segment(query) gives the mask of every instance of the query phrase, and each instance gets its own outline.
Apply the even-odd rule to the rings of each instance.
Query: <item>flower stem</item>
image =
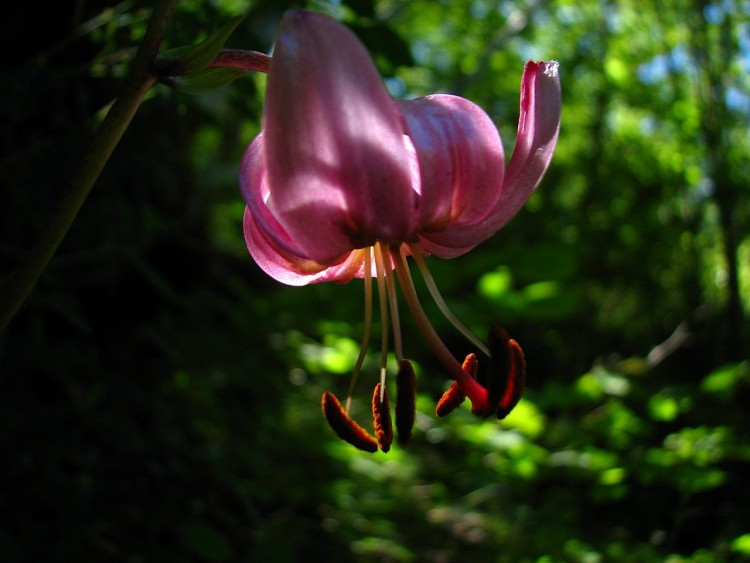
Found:
[[[156,82],[151,66],[157,54],[177,0],[158,0],[144,36],[122,88],[121,94],[116,100],[99,128],[88,151],[83,157],[77,170],[51,216],[45,228],[34,243],[25,259],[5,284],[0,295],[0,334],[4,331],[16,313],[29,295],[65,236],[104,167],[150,88]]]
[[[223,49],[216,57],[213,62],[209,64],[209,68],[231,68],[261,72],[267,74],[270,66],[271,56],[255,51],[231,49]]]

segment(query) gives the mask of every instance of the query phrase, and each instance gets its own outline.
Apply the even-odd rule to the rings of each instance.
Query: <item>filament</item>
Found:
[[[486,345],[483,343],[456,317],[448,307],[439,290],[431,274],[419,249],[409,246],[410,251],[416,262],[430,293],[438,307],[445,317],[453,324],[456,329],[484,354],[489,358],[490,352]]]
[[[381,385],[380,392],[380,400],[383,401],[385,387],[389,332],[388,313],[388,301],[386,283],[386,277],[382,244],[378,242],[374,244],[374,252],[380,309],[381,321],[381,348],[380,371],[380,381]]]
[[[457,380],[473,402],[477,401],[483,405],[488,404],[488,391],[467,373],[452,355],[431,324],[419,301],[409,269],[403,245],[400,249],[391,249],[391,255],[395,264],[396,273],[406,302],[425,340],[441,363],[453,378]]]
[[[395,285],[394,276],[386,274],[385,278],[387,287],[388,300],[390,309],[391,320],[393,332],[394,347],[396,357],[399,362],[404,359],[403,354],[403,350],[398,302]]]
[[[372,290],[371,253],[367,250],[364,254],[364,291],[365,295],[364,312],[365,317],[364,322],[364,327],[359,354],[353,371],[347,396],[345,403],[345,412],[348,414],[351,404],[353,393],[361,371],[367,351],[371,335],[372,313]]]

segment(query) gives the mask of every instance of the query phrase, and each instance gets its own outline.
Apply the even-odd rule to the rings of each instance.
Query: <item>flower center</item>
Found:
[[[348,413],[353,394],[367,353],[371,336],[373,288],[372,280],[374,271],[378,291],[381,322],[381,343],[380,366],[381,399],[385,388],[387,373],[387,360],[390,328],[392,327],[394,350],[399,365],[404,359],[398,304],[393,271],[398,282],[407,305],[421,333],[433,352],[452,378],[456,380],[472,401],[474,413],[484,416],[495,411],[488,404],[488,392],[455,358],[434,329],[418,298],[407,260],[408,253],[412,255],[424,279],[430,293],[441,311],[457,330],[462,334],[489,359],[490,353],[487,347],[451,312],[439,291],[420,250],[406,243],[390,247],[380,242],[365,250],[364,268],[365,310],[365,328],[358,358],[353,372],[345,409]]]
[[[396,423],[400,442],[405,443],[409,438],[414,418],[414,374],[410,362],[404,358],[395,281],[397,278],[406,303],[422,335],[438,359],[455,381],[439,401],[436,411],[437,416],[444,416],[457,407],[467,397],[471,400],[473,413],[483,417],[495,413],[503,419],[517,403],[523,389],[525,362],[521,348],[500,327],[492,327],[488,347],[453,315],[439,292],[420,250],[406,243],[389,246],[379,241],[364,251],[365,327],[359,353],[352,376],[345,406],[341,406],[331,393],[324,394],[322,403],[325,417],[336,433],[346,441],[365,451],[388,450],[393,437],[386,384],[388,347],[392,330],[396,358],[399,366]],[[369,347],[373,313],[373,276],[377,284],[381,322],[380,377],[372,399],[374,422],[377,438],[372,437],[349,417],[351,401]],[[431,295],[446,318],[489,359],[485,377],[480,381],[477,376],[477,360],[475,354],[469,354],[463,364],[459,364],[440,338],[430,322],[419,300],[409,268],[407,257],[409,253],[413,256]]]

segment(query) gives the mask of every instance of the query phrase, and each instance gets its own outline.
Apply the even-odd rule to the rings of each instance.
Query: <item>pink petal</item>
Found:
[[[504,166],[503,148],[495,125],[483,110],[468,100],[451,95],[435,95],[413,100],[400,102],[399,107],[406,121],[407,131],[416,151],[421,179],[419,210],[420,214],[419,231],[440,231],[452,224],[473,223],[486,215],[488,210],[494,207],[500,195]]]
[[[559,134],[561,107],[561,94],[557,62],[539,62],[529,61],[526,65],[523,77],[521,93],[521,108],[516,145],[507,169],[503,187],[503,196],[494,221],[498,229],[507,222],[521,209],[541,180],[551,160]]]
[[[280,282],[294,286],[299,286],[330,281],[345,283],[357,276],[362,278],[363,258],[363,249],[350,252],[341,263],[334,266],[325,267],[313,262],[287,253],[281,248],[274,245],[273,239],[267,237],[254,220],[250,211],[246,209],[243,222],[247,246],[254,260],[267,274]]]
[[[344,252],[369,245],[378,240],[389,242],[413,238],[415,192],[411,184],[409,156],[404,143],[400,117],[394,101],[389,97],[366,50],[346,27],[321,14],[290,11],[282,22],[269,73],[264,123],[266,164],[270,189],[267,205],[279,223],[307,256],[323,265],[335,260]]]
[[[498,231],[520,210],[541,180],[551,160],[558,136],[560,123],[561,99],[557,62],[536,62],[530,61],[526,64],[522,80],[520,114],[516,146],[504,176],[501,187],[487,186],[487,190],[497,190],[499,195],[494,206],[490,207],[484,217],[466,222],[461,220],[441,232],[420,232],[420,248],[444,258],[454,257],[466,252]]]
[[[344,252],[333,264],[321,264],[308,257],[305,252],[289,235],[270,212],[265,202],[268,196],[268,186],[266,170],[263,159],[264,135],[260,134],[248,148],[243,157],[240,169],[240,186],[247,205],[243,223],[246,242],[251,255],[261,268],[272,277],[281,282],[291,285],[302,285],[327,281],[349,282],[362,266],[363,257],[359,251]]]

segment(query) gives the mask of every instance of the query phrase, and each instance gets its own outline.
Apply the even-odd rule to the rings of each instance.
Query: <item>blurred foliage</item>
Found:
[[[187,0],[179,3],[163,48],[197,44],[237,14],[245,16],[226,46],[268,51],[283,10],[294,6],[326,11],[350,25],[370,49],[393,95],[408,97],[439,91],[455,92],[479,103],[496,119],[509,153],[516,130],[519,78],[525,58],[559,60],[565,105],[559,147],[549,173],[522,213],[492,240],[455,261],[429,260],[432,273],[457,316],[482,336],[491,322],[503,323],[523,345],[529,362],[528,389],[517,409],[503,422],[478,420],[464,407],[444,420],[434,418],[434,402],[448,383],[407,316],[403,318],[406,353],[415,360],[419,378],[418,417],[412,443],[385,454],[362,454],[335,438],[320,416],[319,397],[325,388],[344,395],[362,332],[362,284],[284,288],[263,275],[248,256],[240,233],[243,208],[235,177],[242,152],[258,130],[265,78],[249,75],[212,94],[190,97],[159,86],[144,104],[48,271],[0,343],[0,553],[3,561],[402,561],[465,562],[734,561],[750,557],[750,446],[748,316],[750,308],[750,133],[750,5],[744,0],[597,1],[423,0]],[[149,2],[100,0],[17,5],[3,20],[0,234],[0,282],[12,271],[40,229],[117,88],[148,21]],[[469,348],[428,301],[424,305],[458,357]],[[367,420],[367,392],[361,388],[353,403],[353,416]],[[365,378],[376,379],[376,356],[365,365]]]

